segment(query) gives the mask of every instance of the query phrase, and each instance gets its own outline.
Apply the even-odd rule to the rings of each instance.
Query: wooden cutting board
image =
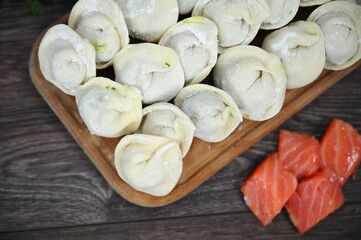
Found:
[[[299,89],[287,90],[285,101],[282,109],[280,113],[272,119],[262,122],[256,122],[245,119],[243,123],[227,138],[223,141],[218,143],[208,143],[198,139],[194,138],[191,148],[183,161],[183,171],[178,183],[172,192],[166,196],[162,197],[156,197],[135,190],[119,178],[114,165],[114,149],[121,138],[105,138],[96,136],[91,134],[80,117],[74,97],[65,94],[43,78],[41,73],[37,54],[40,42],[47,29],[36,39],[30,56],[29,65],[29,69],[32,81],[39,92],[67,129],[114,190],[121,196],[132,203],[143,206],[152,207],[165,205],[173,202],[185,196],[204,182],[227,164],[285,121],[354,69],[361,64],[361,60],[356,63],[347,69],[335,72],[335,71],[324,70],[320,76],[315,82]],[[113,69],[109,70],[97,72],[97,75],[111,76]],[[67,24],[68,14],[49,27],[61,23]]]

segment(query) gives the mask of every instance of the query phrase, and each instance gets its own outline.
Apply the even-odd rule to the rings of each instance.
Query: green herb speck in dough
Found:
[[[106,86],[106,89],[110,89],[110,86]]]
[[[168,67],[170,67],[170,64],[166,62],[165,61],[165,65]]]
[[[116,88],[114,87],[110,88],[113,90],[116,90]]]

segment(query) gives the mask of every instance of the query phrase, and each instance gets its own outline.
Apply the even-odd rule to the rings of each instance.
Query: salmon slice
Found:
[[[319,141],[312,136],[297,133],[285,130],[280,130],[279,135],[279,142],[278,151],[279,157],[283,163],[286,170],[288,170],[294,174],[298,180],[311,176],[319,170],[321,162],[320,151],[320,146]]]
[[[322,166],[327,166],[331,168],[336,174],[340,185],[343,186],[350,175],[352,175],[361,160],[361,137],[356,130],[349,124],[343,121],[338,119],[334,119],[329,126],[326,131],[321,141],[321,152]]]
[[[283,164],[278,157],[276,153],[274,153],[262,162],[242,186],[241,191],[243,192],[245,201],[247,205],[263,226],[268,225],[281,210],[290,196],[294,193],[297,186],[297,179],[291,172],[284,170]]]
[[[320,221],[340,207],[344,202],[344,197],[340,186],[338,183],[336,175],[330,168],[326,167],[311,177],[304,180],[299,184],[295,193],[290,198],[286,204],[286,208],[293,223],[296,227],[299,233],[303,233],[306,232]]]

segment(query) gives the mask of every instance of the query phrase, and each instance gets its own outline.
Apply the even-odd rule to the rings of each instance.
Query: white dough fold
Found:
[[[49,29],[44,36],[40,44],[38,54],[40,69],[45,79],[53,84],[67,94],[71,95],[75,95],[77,87],[92,78],[96,76],[95,55],[95,51],[92,45],[86,40],[82,39],[79,35],[66,25],[62,24],[58,24]]]
[[[128,135],[122,138],[115,149],[115,167],[120,178],[136,190],[155,196],[164,196],[171,192],[176,185],[181,175],[183,162],[181,151],[177,143],[163,137],[147,135],[145,134],[135,134],[131,135]]]
[[[152,42],[157,42],[166,30],[177,22],[178,18],[179,11],[178,7],[177,0],[117,0],[118,4],[122,10],[131,36],[145,41]]]
[[[242,121],[242,115],[235,102],[227,93],[222,90],[212,86],[203,84],[195,84],[183,88],[176,97],[174,101],[175,105],[179,107],[183,112],[187,114],[196,126],[196,130],[194,136],[202,140],[209,142],[220,142],[230,135]]]
[[[162,102],[150,105],[143,109],[143,116],[142,121],[138,130],[140,133],[152,135],[165,137],[175,142],[179,145],[182,152],[183,158],[187,153],[192,143],[194,134],[196,127],[188,116],[177,107],[175,105],[168,103]]]
[[[266,0],[267,3],[270,9],[270,15],[262,22],[261,29],[276,29],[284,26],[290,22],[295,16],[299,8],[300,0]]]
[[[119,52],[114,59],[114,68],[116,79],[116,81],[122,84],[138,88],[142,94],[144,104],[151,104],[157,102],[166,102],[172,99],[180,90],[184,84],[184,73],[179,59],[175,51],[170,48],[150,43],[142,43],[138,44],[130,44]]]
[[[276,54],[271,54],[260,48],[253,46],[237,46],[223,51],[219,57],[218,61],[214,70],[214,79],[216,86],[229,93],[237,104],[245,118],[258,121],[266,120],[273,117],[281,110],[285,95],[287,81],[285,71],[280,59]]]
[[[190,13],[193,9],[197,1],[198,0],[177,0],[179,8],[179,13],[182,14],[186,14]]]
[[[96,51],[96,56],[97,68],[100,69],[105,68],[111,65],[115,54],[124,47],[129,44],[129,39],[128,30],[121,10],[114,0],[79,0],[73,7],[68,20],[68,25],[84,38],[89,40],[89,41],[94,47]]]
[[[233,46],[249,44],[255,37],[262,23],[270,14],[270,9],[265,0],[255,0],[251,1],[247,0],[198,0],[193,10],[192,16],[204,16],[215,22],[218,28],[218,35],[220,51],[224,48],[234,47]]]
[[[352,65],[361,58],[361,6],[343,1],[334,1],[325,4],[319,7],[312,12],[307,21],[314,21],[319,25],[323,33],[326,53],[326,62],[325,69],[338,70],[344,69]]]
[[[287,77],[287,88],[290,89],[302,87],[314,81],[321,73],[325,65],[325,51],[323,35],[321,29],[316,23],[309,21],[298,21],[275,31],[266,36],[263,42],[262,48],[269,52],[277,54],[281,59],[285,69]]]
[[[186,84],[193,84],[201,82],[209,74],[216,63],[218,54],[218,47],[217,36],[218,32],[217,27],[213,22],[204,17],[198,16],[185,19],[170,28],[162,37],[159,42],[160,45],[172,48],[178,55],[184,70]]]
[[[141,121],[142,113],[141,94],[137,89],[122,85],[109,79],[101,77],[97,77],[90,80],[85,84],[77,89],[76,100],[79,113],[81,117],[91,133],[99,136],[111,138],[115,137],[119,137],[136,131]]]

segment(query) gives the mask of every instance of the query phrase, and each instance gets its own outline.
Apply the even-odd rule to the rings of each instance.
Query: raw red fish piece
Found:
[[[318,173],[311,177],[304,180],[299,184],[295,193],[290,198],[286,204],[286,208],[290,216],[291,220],[296,227],[299,233],[304,233],[314,226],[328,215],[340,207],[344,202],[344,197],[340,186],[338,183],[336,174],[331,169],[326,167]]]
[[[298,180],[311,176],[319,170],[321,162],[320,153],[320,145],[317,139],[313,138],[315,137],[284,130],[280,130],[279,135],[279,142],[278,151],[279,157],[283,163],[286,170],[288,170],[294,174]]]
[[[247,205],[258,219],[264,226],[268,225],[281,210],[290,196],[294,193],[297,186],[297,180],[295,176],[288,171],[284,170],[283,164],[278,157],[276,153],[274,153],[262,162],[242,186],[241,191],[243,192],[245,201]]]
[[[338,182],[342,187],[348,178],[355,170],[361,160],[361,137],[356,130],[349,124],[343,121],[338,119],[334,119],[331,123],[323,137],[321,141],[321,153],[322,165],[330,167],[336,174],[338,178]]]

